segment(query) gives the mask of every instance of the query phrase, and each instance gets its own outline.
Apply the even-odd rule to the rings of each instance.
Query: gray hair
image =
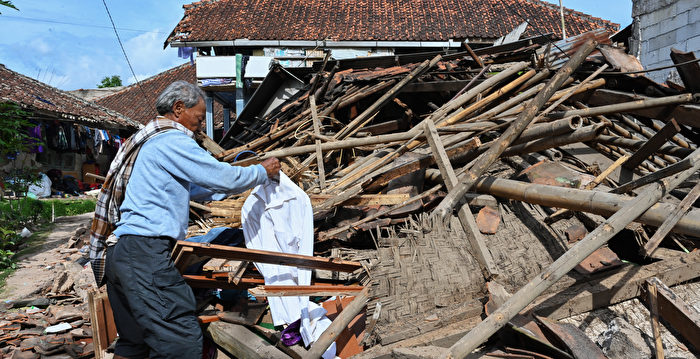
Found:
[[[159,95],[156,101],[156,108],[159,115],[164,115],[171,112],[174,104],[178,101],[182,101],[186,108],[191,108],[197,105],[201,99],[205,99],[205,93],[200,88],[193,84],[185,81],[180,80],[172,83]]]

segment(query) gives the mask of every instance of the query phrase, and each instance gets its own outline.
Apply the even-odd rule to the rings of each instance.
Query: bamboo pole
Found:
[[[653,337],[655,346],[655,359],[664,359],[663,345],[660,332],[660,327],[658,311],[657,288],[655,284],[647,282],[648,300],[650,314],[650,318],[652,326]]]
[[[319,174],[319,183],[321,191],[325,190],[326,186],[325,177],[325,172],[323,156],[321,148],[321,139],[315,139],[317,167]],[[315,96],[311,95],[309,99],[310,101],[310,107],[313,121],[314,133],[316,136],[320,135],[320,120],[317,113],[316,106]],[[326,60],[327,62],[328,55],[324,61],[324,66]]]
[[[537,112],[558,89],[569,76],[585,59],[587,55],[595,49],[597,42],[593,41],[586,41],[571,58],[566,65],[562,66],[548,83],[546,87],[533,99],[531,104],[518,117],[499,138],[498,141],[476,160],[475,164],[467,171],[465,180],[461,182],[451,191],[447,195],[434,211],[442,217],[446,217],[453,209],[468,190],[472,187],[474,183],[488,168],[510,145],[523,131],[535,117]]]
[[[580,109],[556,112],[548,114],[545,118],[552,119],[556,119],[573,116],[589,117],[598,115],[602,115],[623,112],[628,112],[636,110],[664,106],[675,105],[700,101],[700,94],[684,94],[657,98],[646,99],[595,107],[590,107],[586,109]]]
[[[494,312],[451,347],[447,358],[464,358],[497,331],[501,328],[530,303],[584,259],[607,242],[607,241],[655,204],[665,195],[684,181],[700,168],[700,164],[695,167],[668,178],[650,187],[638,196],[628,202],[604,222],[555,261],[546,269],[524,286]],[[700,150],[695,150],[692,155],[695,158],[700,156]]]
[[[600,191],[592,191],[528,183],[512,180],[489,177],[481,177],[476,183],[474,189],[479,193],[492,195],[498,197],[551,207],[565,208],[576,211],[588,212],[605,216],[610,216],[633,199],[632,197]],[[676,206],[665,203],[659,203],[645,212],[638,218],[638,222],[658,227],[663,223]],[[693,209],[682,217],[673,229],[677,233],[691,235],[697,235],[700,231],[700,209]]]

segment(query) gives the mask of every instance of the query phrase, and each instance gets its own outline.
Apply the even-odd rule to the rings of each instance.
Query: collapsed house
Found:
[[[683,83],[660,84],[648,79],[638,62],[610,41],[610,32],[596,30],[558,42],[550,35],[534,35],[518,41],[456,53],[437,52],[334,60],[326,54],[310,68],[291,68],[275,65],[217,144],[205,144],[218,159],[243,167],[276,156],[283,162],[283,172],[308,195],[313,209],[313,256],[188,241],[179,242],[171,256],[192,288],[246,290],[258,299],[239,307],[224,305],[205,307],[200,317],[208,336],[221,348],[238,358],[319,358],[333,342],[340,358],[467,357],[472,351],[488,357],[563,358],[616,357],[610,339],[623,330],[639,330],[617,317],[599,343],[593,343],[585,324],[591,311],[638,298],[651,309],[642,320],[652,323],[655,348],[690,357],[699,348],[697,297],[687,297],[678,284],[690,282],[697,290],[699,218],[698,207],[698,96],[692,86],[700,71],[692,53],[674,60]],[[271,327],[263,298],[308,296],[324,308],[332,322],[308,349],[301,345],[285,345],[287,333]],[[188,240],[218,228],[240,228],[248,192],[219,202],[191,204],[192,220]],[[99,357],[116,336],[106,297],[94,292],[89,296],[95,355]],[[285,286],[267,284],[258,263],[312,269],[309,285]],[[633,356],[640,347],[625,341],[623,355]],[[187,268],[206,259],[199,273],[188,273]]]
[[[219,316],[224,322],[209,323],[208,332],[220,346],[238,357],[319,357],[335,338],[340,357],[400,357],[407,347],[432,346],[416,357],[465,357],[497,332],[499,337],[481,349],[481,354],[499,357],[603,357],[604,353],[574,325],[555,321],[637,297],[667,303],[650,306],[653,320],[664,319],[680,341],[696,347],[697,313],[666,287],[697,279],[698,193],[697,135],[698,95],[688,91],[699,71],[697,60],[676,61],[683,83],[661,85],[646,78],[638,61],[610,43],[608,31],[598,30],[553,43],[538,37],[457,54],[426,54],[320,61],[304,74],[275,66],[217,146],[208,148],[219,159],[244,166],[277,156],[283,163],[283,172],[309,194],[314,216],[314,257],[181,242],[172,255],[179,269],[205,257],[221,259],[204,267],[204,273],[183,276],[194,287],[248,289],[257,296],[356,296],[351,303],[334,302],[341,314],[310,350],[283,345],[275,333],[260,328],[256,320]],[[197,214],[189,235],[199,235],[217,227],[241,227],[241,212],[249,193],[194,208]],[[267,285],[251,262],[291,265],[315,270],[311,285],[295,287]],[[250,330],[262,333],[273,343],[251,339]],[[303,80],[303,87],[287,85]]]

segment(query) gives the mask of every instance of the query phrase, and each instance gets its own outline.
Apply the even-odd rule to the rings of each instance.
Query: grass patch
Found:
[[[45,221],[50,221],[52,217],[52,209],[54,213],[54,217],[69,216],[77,215],[94,211],[96,203],[96,199],[81,199],[69,200],[57,199],[39,200],[27,198],[12,202],[12,207],[15,211],[19,206],[21,209],[21,217],[28,218],[36,217]],[[0,212],[9,213],[11,210],[11,204],[7,199],[0,201]]]

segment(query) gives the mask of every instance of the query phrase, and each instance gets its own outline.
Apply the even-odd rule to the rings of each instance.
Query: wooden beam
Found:
[[[680,127],[674,119],[672,118],[654,135],[638,150],[637,150],[623,166],[631,170],[635,168],[660,148],[668,139],[672,137],[680,131]]]
[[[694,346],[696,350],[700,350],[700,314],[697,310],[680,299],[666,284],[671,285],[675,285],[667,279],[662,279],[655,277],[647,280],[647,283],[656,285],[657,290],[658,310],[661,318],[683,336],[689,342]],[[646,297],[642,296],[643,300]],[[695,273],[698,273],[696,269]]]
[[[474,217],[468,204],[463,204],[458,211],[458,216],[469,241],[475,257],[484,271],[485,277],[489,279],[498,275],[498,270],[494,262],[490,252],[486,246],[484,238],[479,230]],[[432,152],[448,191],[452,190],[458,183],[458,179],[455,173],[448,156],[441,141],[435,125],[432,121],[425,121],[425,126],[424,131]]]
[[[697,278],[700,274],[700,251],[692,253],[682,253],[674,257],[643,266],[629,265],[624,266],[602,278],[593,278],[581,284],[572,279],[571,284],[560,290],[540,296],[528,306],[526,310],[532,310],[538,314],[553,319],[560,319],[587,312],[625,301],[637,297],[645,298],[642,294],[644,281],[656,276],[669,285],[676,285]]]
[[[219,258],[240,261],[248,261],[260,263],[267,263],[281,265],[293,266],[301,268],[320,269],[343,272],[352,272],[363,267],[359,262],[341,260],[334,258],[326,258],[284,253],[227,246],[182,241],[178,241],[175,246],[172,257],[176,258],[180,251],[186,248],[191,248],[194,255],[215,258]]]
[[[206,332],[216,344],[235,357],[241,359],[288,359],[290,357],[242,325],[234,324],[221,321],[217,321],[208,325]]]
[[[301,285],[297,286],[271,285],[265,285],[252,288],[248,291],[254,296],[269,297],[298,296],[357,296],[365,287],[354,285],[355,286],[333,285],[311,285],[305,286]]]
[[[675,209],[670,213],[668,217],[644,246],[640,251],[641,255],[649,256],[658,246],[665,237],[700,196],[700,183],[699,181]]]

